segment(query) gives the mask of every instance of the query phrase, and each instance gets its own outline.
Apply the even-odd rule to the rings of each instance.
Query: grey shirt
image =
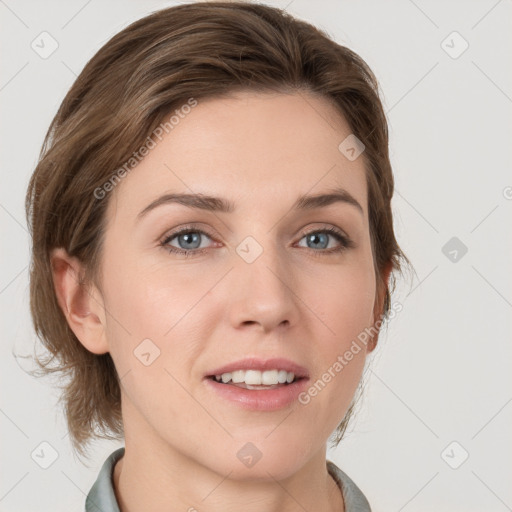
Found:
[[[121,447],[113,452],[105,461],[101,468],[97,478],[90,490],[87,496],[85,504],[85,512],[120,512],[118,504],[115,496],[112,477],[115,463],[124,455],[125,448]],[[329,473],[334,479],[341,490],[345,505],[345,512],[371,512],[370,506],[366,498],[361,491],[349,477],[331,461],[327,460],[327,468]]]

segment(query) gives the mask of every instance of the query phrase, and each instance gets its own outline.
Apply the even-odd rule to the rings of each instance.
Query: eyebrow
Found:
[[[189,207],[213,212],[230,213],[234,212],[236,208],[235,203],[226,199],[202,194],[170,193],[163,195],[152,202],[141,211],[137,217],[138,221],[152,210],[162,205],[175,203]],[[292,210],[308,210],[325,207],[337,203],[342,203],[351,205],[357,208],[361,214],[364,214],[363,208],[357,200],[346,190],[342,188],[336,188],[325,193],[314,195],[304,195],[299,197],[292,207]]]

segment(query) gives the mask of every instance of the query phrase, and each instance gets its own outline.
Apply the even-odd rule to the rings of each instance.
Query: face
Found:
[[[365,171],[362,157],[350,162],[337,148],[352,130],[324,99],[307,94],[260,94],[245,91],[224,99],[200,101],[110,193],[102,264],[102,298],[106,311],[104,340],[121,378],[123,413],[126,434],[136,436],[145,448],[173,453],[233,478],[287,477],[324,449],[326,441],[345,414],[361,376],[367,351],[360,349],[340,371],[333,369],[360,333],[373,324],[376,283],[370,242]],[[202,209],[184,200],[148,206],[165,194],[198,194],[220,198],[232,208],[218,208],[220,202],[204,201]],[[295,382],[250,390],[259,377],[282,380],[285,370],[295,374]],[[338,193],[345,190],[342,199],[334,201],[295,204],[300,197]],[[216,374],[245,379],[242,383],[217,382]],[[261,456],[251,468],[244,461]],[[308,392],[321,379],[316,391]],[[331,378],[321,377],[330,370]]]

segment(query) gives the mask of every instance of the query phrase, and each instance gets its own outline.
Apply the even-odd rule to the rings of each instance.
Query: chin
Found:
[[[303,440],[292,432],[285,432],[282,424],[281,426],[282,432],[278,434],[274,432],[269,435],[270,430],[266,430],[264,435],[257,436],[253,435],[231,443],[232,449],[225,450],[219,457],[224,457],[224,467],[227,471],[222,474],[227,474],[231,471],[230,478],[237,480],[253,480],[269,481],[286,479],[304,466],[313,455],[313,447],[310,441]],[[226,458],[226,454],[231,454],[231,456]]]
[[[266,482],[272,482],[276,480],[284,480],[291,476],[302,467],[295,461],[291,461],[275,455],[270,456],[272,457],[267,456],[260,459],[251,466],[241,462],[237,459],[235,463],[230,464],[227,460],[225,465],[224,463],[220,473],[224,475],[229,475],[229,479],[244,482],[242,481],[253,482],[257,481]]]

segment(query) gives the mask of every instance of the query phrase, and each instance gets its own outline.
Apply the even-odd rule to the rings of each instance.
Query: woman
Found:
[[[30,290],[35,331],[59,364],[44,371],[63,371],[69,378],[62,397],[73,447],[82,456],[93,437],[124,439],[125,446],[115,451],[105,462],[86,499],[86,511],[181,510],[264,510],[369,511],[368,501],[353,480],[326,457],[326,442],[333,432],[337,444],[347,427],[367,355],[375,348],[382,321],[393,312],[390,295],[392,273],[406,259],[395,240],[391,209],[393,178],[388,153],[387,125],[374,75],[361,58],[314,27],[270,6],[235,2],[197,2],[160,10],[130,25],[108,41],[88,63],[68,93],[50,127],[39,162],[29,184],[26,203],[33,244]]]

